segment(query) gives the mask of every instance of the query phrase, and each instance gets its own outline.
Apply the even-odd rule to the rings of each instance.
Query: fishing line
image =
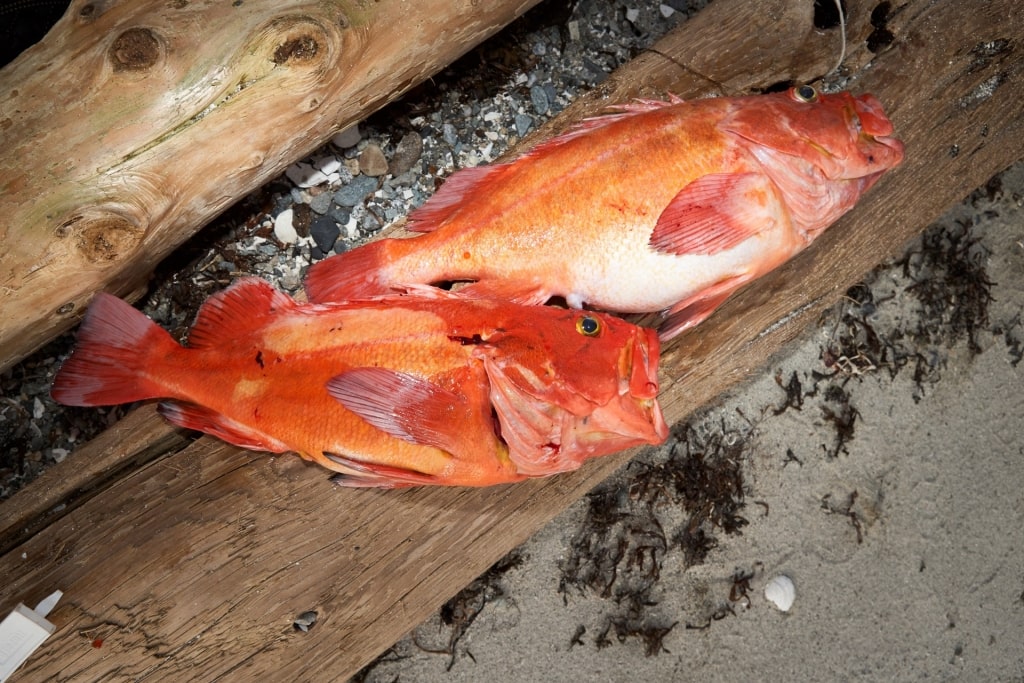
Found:
[[[825,77],[837,71],[840,67],[845,58],[846,48],[846,27],[844,11],[841,4],[841,0],[833,0],[838,13],[839,19],[841,38],[841,48],[839,57],[835,65],[830,71],[825,74]]]

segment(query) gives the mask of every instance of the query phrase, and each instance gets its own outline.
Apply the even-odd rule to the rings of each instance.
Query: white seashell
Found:
[[[285,244],[291,244],[297,241],[298,237],[297,233],[293,225],[293,209],[287,209],[279,214],[275,219],[274,224],[274,231],[275,235],[279,241]]]
[[[785,575],[778,575],[773,578],[765,585],[764,592],[765,598],[776,606],[781,612],[788,612],[794,603],[795,597],[795,586],[791,578]]]

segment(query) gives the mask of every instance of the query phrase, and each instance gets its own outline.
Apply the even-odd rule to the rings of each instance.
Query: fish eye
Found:
[[[818,98],[818,94],[815,88],[809,85],[800,85],[802,86],[795,87],[792,92],[795,98],[800,102],[809,103],[816,101]]]
[[[585,336],[594,337],[600,333],[601,329],[601,323],[597,318],[587,315],[579,317],[576,322],[576,328],[579,333]]]

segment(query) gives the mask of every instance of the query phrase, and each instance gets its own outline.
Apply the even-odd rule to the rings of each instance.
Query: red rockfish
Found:
[[[577,469],[583,461],[635,445],[662,443],[668,432],[656,399],[659,344],[654,333],[607,315],[548,307],[529,307],[501,301],[469,299],[426,287],[422,293],[341,304],[300,304],[257,278],[246,278],[214,296],[201,307],[185,348],[138,310],[116,297],[100,292],[92,303],[78,333],[77,346],[54,380],[52,397],[66,405],[93,406],[163,398],[158,410],[172,423],[211,434],[240,447],[277,452],[292,451],[339,473],[343,485],[393,487],[432,484],[482,486]]]
[[[379,294],[411,284],[473,281],[461,291],[535,305],[560,296],[573,308],[589,307],[623,313],[664,312],[663,341],[702,321],[738,287],[770,271],[800,251],[857,202],[860,196],[903,158],[903,147],[877,99],[871,95],[821,94],[808,85],[780,93],[687,101],[641,101],[592,119],[509,162],[457,171],[426,204],[410,214],[408,229],[426,234],[407,239],[383,239],[313,265],[304,283],[311,301],[337,301]]]

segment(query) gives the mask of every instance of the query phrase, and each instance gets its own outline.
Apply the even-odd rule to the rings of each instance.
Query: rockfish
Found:
[[[780,93],[687,101],[640,101],[590,120],[508,162],[457,171],[430,200],[409,215],[408,229],[425,234],[408,239],[383,239],[313,265],[304,283],[311,301],[337,301],[379,294],[411,284],[469,281],[468,293],[535,305],[560,296],[573,308],[589,307],[622,313],[663,312],[662,341],[702,321],[740,286],[770,271],[803,249],[854,204],[886,171],[901,162],[904,150],[878,100],[871,95],[821,94],[808,85]]]
[[[548,307],[528,307],[501,301],[468,299],[433,289],[348,304],[300,304],[258,278],[245,278],[211,298],[201,307],[185,348],[143,314],[115,296],[101,293],[93,300],[78,333],[76,348],[57,374],[51,392],[55,400],[68,405],[97,406],[160,398],[159,413],[175,424],[211,434],[240,447],[277,452],[292,451],[340,474],[343,485],[393,487],[431,484],[482,486],[577,469],[584,460],[643,443],[661,443],[668,432],[657,402],[657,335],[607,315]]]

